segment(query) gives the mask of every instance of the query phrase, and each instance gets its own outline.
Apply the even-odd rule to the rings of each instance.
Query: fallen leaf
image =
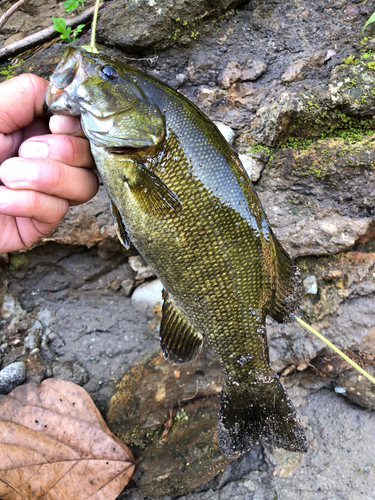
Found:
[[[324,62],[325,63],[329,60],[334,56],[336,55],[336,50],[331,49],[330,48],[327,52]]]
[[[134,471],[134,460],[129,448],[112,434],[87,392],[76,384],[58,379],[47,379],[41,384],[28,384],[18,387],[0,401],[0,500],[19,500],[23,498],[30,500],[87,500],[107,500],[116,499],[130,479]]]
[[[161,441],[166,435],[167,435],[173,424],[173,420],[172,416],[173,408],[170,407],[169,410],[169,418],[165,423],[163,432],[160,438]]]

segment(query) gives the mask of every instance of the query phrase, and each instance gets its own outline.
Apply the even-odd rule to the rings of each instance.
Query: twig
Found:
[[[25,38],[19,41],[9,45],[2,49],[0,49],[0,61],[3,60],[27,50],[36,45],[46,41],[55,36],[56,36],[56,32],[52,26],[47,28]],[[66,26],[74,27],[83,22],[87,21],[92,15],[96,7],[91,7],[84,12],[77,16],[71,19],[66,21]],[[106,3],[104,2],[98,7],[101,8]]]
[[[28,0],[18,0],[18,2],[17,2],[4,13],[0,18],[0,31],[2,28],[10,17],[18,10],[18,8],[22,6]]]
[[[183,401],[187,401],[195,398],[198,392],[199,382],[197,378],[196,380],[196,390],[194,394],[190,397],[184,398],[178,401],[178,406],[180,406]]]

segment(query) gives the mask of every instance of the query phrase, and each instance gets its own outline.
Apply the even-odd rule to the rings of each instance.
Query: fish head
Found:
[[[70,47],[65,50],[62,59],[50,79],[50,83],[47,90],[44,107],[47,114],[58,114],[80,116],[83,130],[90,142],[97,147],[103,147],[111,153],[129,154],[142,148],[154,148],[163,142],[165,135],[165,118],[157,106],[147,98],[138,85],[130,67],[101,54],[96,54]]]

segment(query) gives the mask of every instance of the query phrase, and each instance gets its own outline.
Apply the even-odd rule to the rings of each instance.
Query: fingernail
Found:
[[[20,145],[19,152],[19,156],[23,158],[47,158],[49,150],[48,144],[41,142],[37,142],[27,141]]]
[[[33,181],[36,177],[38,173],[38,166],[35,164],[24,159],[18,158],[13,158],[4,162],[1,167],[1,176],[7,185],[14,183],[27,182]]]
[[[49,124],[51,132],[55,134],[75,134],[80,132],[80,121],[77,117],[73,116],[58,115],[54,115],[50,118],[50,122]]]

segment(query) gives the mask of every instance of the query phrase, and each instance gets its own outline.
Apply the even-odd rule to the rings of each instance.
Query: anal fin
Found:
[[[114,223],[118,237],[120,241],[127,250],[130,248],[130,239],[124,223],[123,219],[116,206],[112,200],[110,200],[110,204],[111,212],[113,217]]]
[[[165,358],[174,363],[183,363],[194,360],[199,354],[203,345],[204,337],[190,322],[182,311],[178,308],[173,299],[168,293],[163,291],[164,299],[162,313],[162,317],[160,329],[160,338],[161,348]]]

